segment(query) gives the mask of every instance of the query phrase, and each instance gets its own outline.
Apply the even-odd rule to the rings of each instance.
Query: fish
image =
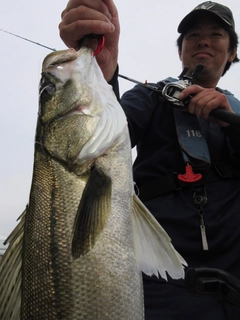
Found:
[[[126,116],[111,87],[106,81],[91,49],[83,45],[79,51],[68,49],[54,52],[47,55],[42,64],[42,72],[39,87],[39,106],[35,137],[33,173],[28,203],[20,217],[17,225],[7,239],[8,247],[0,263],[0,320],[35,320],[39,319],[58,320],[144,320],[144,308],[142,272],[167,279],[167,275],[173,278],[184,278],[184,269],[187,263],[184,259],[174,248],[168,235],[135,194],[132,173],[132,162],[131,147]]]

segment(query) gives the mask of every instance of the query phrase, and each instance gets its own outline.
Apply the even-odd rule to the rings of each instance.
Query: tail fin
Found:
[[[184,278],[184,265],[187,266],[186,262],[174,248],[168,235],[149,211],[138,198],[135,194],[133,197],[133,212],[132,216],[134,235],[134,240],[137,260],[140,270],[149,276],[153,275],[160,276],[167,280],[166,272],[174,279]]]
[[[6,241],[9,245],[3,256],[2,260],[0,262],[0,319],[7,319],[9,320],[20,319],[21,301],[21,286],[22,264],[23,237],[24,233],[24,225],[25,221],[26,209],[21,216],[21,220],[9,236]]]

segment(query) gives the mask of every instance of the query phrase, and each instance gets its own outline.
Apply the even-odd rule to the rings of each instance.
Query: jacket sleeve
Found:
[[[235,125],[231,125],[229,126],[221,129],[227,138],[231,153],[231,159],[235,164],[240,165],[240,127],[234,126]],[[222,90],[224,89],[217,88],[217,90],[225,94],[233,110],[236,114],[240,114],[240,102],[232,93],[227,90]]]
[[[233,162],[235,164],[239,166],[240,164],[240,127],[237,127],[233,125],[230,125],[230,126],[223,128],[222,127],[222,131],[228,139],[230,145],[233,152],[231,159]]]
[[[117,67],[114,74],[112,78],[108,83],[108,84],[112,86],[114,92],[119,102],[120,102],[119,84],[118,83],[118,74],[119,68],[117,65]]]

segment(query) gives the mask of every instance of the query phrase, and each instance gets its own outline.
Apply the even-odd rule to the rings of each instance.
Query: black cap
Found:
[[[207,1],[201,4],[200,4],[196,7],[187,15],[186,15],[180,23],[178,27],[178,33],[182,33],[188,29],[188,28],[194,20],[199,14],[200,13],[207,12],[219,18],[228,25],[235,29],[235,25],[233,15],[230,9],[227,7],[218,3],[209,1]]]

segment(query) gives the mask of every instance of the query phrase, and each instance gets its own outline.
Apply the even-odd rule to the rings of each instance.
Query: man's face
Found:
[[[215,21],[209,18],[197,22],[184,36],[182,44],[182,49],[179,53],[180,60],[182,61],[183,66],[189,66],[191,73],[199,62],[205,66],[204,70],[201,74],[199,79],[201,82],[212,83],[216,85],[219,80],[228,61],[232,62],[235,56],[236,52],[229,52],[229,44],[230,46],[229,34]]]

